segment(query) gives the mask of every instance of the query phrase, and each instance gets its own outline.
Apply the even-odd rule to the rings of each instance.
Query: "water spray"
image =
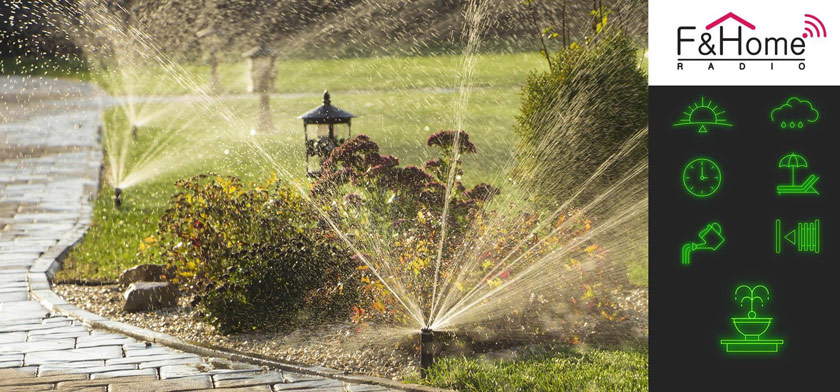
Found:
[[[434,362],[434,333],[432,329],[428,327],[421,328],[420,338],[421,348],[420,370],[422,379],[426,379],[428,370]]]
[[[121,196],[123,191],[120,187],[116,187],[114,191],[115,196],[114,199],[114,204],[115,208],[120,208],[122,203]]]

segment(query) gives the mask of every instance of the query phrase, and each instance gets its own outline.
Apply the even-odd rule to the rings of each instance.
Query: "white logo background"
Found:
[[[649,0],[649,43],[648,60],[650,85],[840,85],[840,13],[840,0],[737,0]],[[812,14],[822,21],[827,31],[827,37],[805,38],[805,52],[803,56],[796,56],[788,53],[788,58],[804,58],[805,70],[800,70],[798,61],[775,61],[771,70],[769,61],[744,61],[746,69],[739,70],[740,61],[715,61],[715,58],[738,58],[736,44],[732,42],[725,43],[725,55],[700,56],[696,48],[701,44],[700,35],[707,32],[705,27],[730,11],[756,26],[755,30],[742,27],[742,48],[750,37],[759,38],[763,43],[765,37],[783,37],[789,40],[801,36],[805,30],[805,14]],[[681,26],[696,26],[696,30],[684,32],[683,37],[695,38],[695,42],[683,42],[681,56],[677,56],[677,29]],[[735,37],[740,23],[733,19],[721,23],[726,37]],[[709,61],[684,61],[682,70],[677,70],[678,58],[708,57]],[[709,31],[713,35],[712,42],[719,51],[719,31],[716,27]],[[766,56],[751,56],[742,51],[742,58],[761,58]],[[708,70],[709,62],[714,64],[714,70]]]

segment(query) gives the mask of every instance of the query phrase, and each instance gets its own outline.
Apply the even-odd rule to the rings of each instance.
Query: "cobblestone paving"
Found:
[[[102,155],[97,130],[106,98],[87,84],[43,79],[28,79],[0,76],[0,123],[0,158],[0,391],[43,390],[81,391],[164,391],[212,389],[250,391],[386,391],[384,387],[347,383],[337,380],[226,362],[225,369],[217,368],[220,362],[120,335],[91,329],[79,321],[62,315],[51,314],[37,301],[31,300],[30,292],[34,287],[32,270],[51,264],[52,259],[63,251],[68,233],[77,233],[89,223],[92,198],[97,188]]]

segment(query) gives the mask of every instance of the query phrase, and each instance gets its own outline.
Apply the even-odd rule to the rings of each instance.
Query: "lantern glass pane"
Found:
[[[325,137],[329,136],[329,124],[318,124],[317,132],[317,136],[320,137]]]

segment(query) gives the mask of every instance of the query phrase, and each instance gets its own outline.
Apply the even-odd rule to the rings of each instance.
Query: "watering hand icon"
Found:
[[[681,253],[681,265],[690,265],[690,256],[692,252],[699,250],[715,251],[725,242],[725,238],[722,234],[722,228],[718,222],[711,222],[697,234],[701,242],[691,243],[687,243],[683,245]]]

